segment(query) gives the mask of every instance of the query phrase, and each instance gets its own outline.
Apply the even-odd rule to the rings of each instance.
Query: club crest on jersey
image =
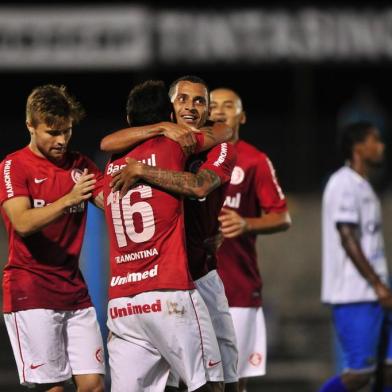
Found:
[[[250,364],[256,367],[260,366],[262,362],[262,355],[260,353],[256,352],[255,352],[250,355],[248,360]]]
[[[77,183],[80,178],[83,174],[83,171],[79,169],[73,169],[71,172],[71,177],[75,184],[76,183]]]
[[[245,175],[244,171],[241,167],[237,166],[235,166],[232,173],[230,183],[233,185],[237,185],[241,183],[244,179]]]

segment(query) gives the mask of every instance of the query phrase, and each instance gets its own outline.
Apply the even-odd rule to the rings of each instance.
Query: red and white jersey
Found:
[[[225,202],[225,207],[233,209],[240,215],[244,217],[259,217],[263,213],[282,212],[287,209],[285,197],[280,187],[272,164],[267,155],[244,141],[240,140],[234,145],[237,153],[237,162],[232,174],[230,183]],[[256,243],[256,235],[245,235],[230,239],[225,239],[218,253],[218,271],[224,283],[226,292],[230,307],[256,307],[261,306],[261,295],[262,281],[257,264]]]
[[[208,254],[203,242],[208,238],[215,236],[218,232],[219,227],[218,216],[223,205],[231,176],[236,160],[236,152],[234,146],[230,143],[222,143],[205,152],[191,156],[187,163],[187,170],[193,173],[203,170],[210,170],[220,177],[221,185],[209,194],[206,198],[200,199],[185,198],[185,221],[187,245],[187,250],[189,262],[189,268],[194,281],[205,275],[211,270],[216,268],[217,261],[215,255]]]
[[[113,158],[106,168],[104,178],[104,195],[105,211],[109,234],[110,248],[110,278],[109,295],[110,299],[129,296],[148,291],[165,289],[186,290],[195,288],[188,270],[188,263],[185,245],[185,235],[182,197],[168,193],[158,188],[145,184],[135,184],[120,201],[117,192],[113,193],[110,188],[111,175],[125,165],[125,158],[130,157],[151,166],[156,166],[162,169],[184,171],[186,157],[178,144],[165,137],[156,137],[139,145],[123,156]],[[199,140],[204,140],[200,133]]]
[[[3,273],[3,312],[12,312],[29,309],[40,308],[63,310],[74,310],[92,306],[86,285],[78,265],[78,261],[83,239],[86,221],[87,203],[85,202],[70,208],[69,212],[36,233],[23,238],[16,233],[3,209],[2,214],[8,235],[9,247],[9,257]],[[68,153],[66,161],[62,166],[58,166],[46,159],[38,156],[31,151],[28,146],[7,156],[0,165],[0,203],[19,196],[29,197],[33,208],[42,208],[70,192],[85,168],[91,173],[95,173],[99,183],[102,176],[98,169],[92,161],[77,152]],[[100,192],[99,186],[95,188],[94,197]]]

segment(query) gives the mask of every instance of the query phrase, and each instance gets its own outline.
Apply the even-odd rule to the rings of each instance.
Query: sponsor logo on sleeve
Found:
[[[12,184],[10,171],[11,169],[12,160],[8,160],[5,162],[4,169],[4,180],[6,189],[7,197],[10,198],[14,196],[14,193]]]
[[[228,148],[227,143],[222,143],[220,146],[220,154],[218,158],[218,159],[212,164],[217,167],[221,166],[224,162],[227,156],[227,150]]]

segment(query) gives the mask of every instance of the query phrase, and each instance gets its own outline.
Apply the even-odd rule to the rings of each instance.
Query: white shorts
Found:
[[[112,392],[163,391],[171,368],[177,373],[188,387],[189,391],[196,390],[208,381],[206,369],[211,368],[212,381],[224,379],[219,349],[206,305],[196,290],[189,291],[154,291],[142,293],[131,297],[124,297],[111,300],[108,307],[108,327],[111,333],[108,343],[109,359],[112,383]]]
[[[194,282],[198,291],[205,302],[209,311],[214,329],[218,342],[222,360],[225,383],[232,383],[238,381],[237,364],[238,366],[238,352],[234,326],[224,289],[223,282],[215,269]]]
[[[239,354],[238,371],[239,378],[243,378],[266,375],[266,360],[267,356],[266,339],[266,331],[264,317],[262,308],[247,308],[231,307],[230,310],[232,317],[236,334]]]
[[[19,374],[20,381],[22,385],[30,386],[36,384],[56,383],[68,380],[74,375],[89,374],[105,374],[103,343],[94,307],[84,309],[72,311],[58,311],[47,309],[33,309],[4,314],[5,322],[10,339]]]

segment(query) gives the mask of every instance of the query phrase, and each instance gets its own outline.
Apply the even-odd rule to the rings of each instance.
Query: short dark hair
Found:
[[[59,125],[62,122],[67,119],[72,119],[72,121],[76,123],[83,117],[85,113],[79,102],[69,93],[64,85],[59,86],[49,84],[37,87],[32,91],[28,97],[26,107],[26,119],[33,127],[37,126],[40,121],[51,127]]]
[[[167,92],[167,89],[163,81],[157,80],[149,80],[135,86],[130,92],[127,100],[126,109],[128,120],[132,126],[139,126],[152,124],[164,121],[170,121],[170,117],[172,112],[172,105]]]
[[[186,75],[179,78],[172,82],[169,88],[169,96],[171,100],[176,90],[176,87],[179,82],[186,81],[193,83],[196,83],[204,85],[207,91],[207,95],[209,98],[209,92],[210,94],[209,88],[206,82],[201,78],[197,76],[193,75]]]
[[[342,129],[340,143],[340,147],[343,159],[348,160],[352,160],[353,149],[355,144],[363,142],[375,127],[373,123],[366,121],[361,121],[359,122],[351,123],[347,125]]]

